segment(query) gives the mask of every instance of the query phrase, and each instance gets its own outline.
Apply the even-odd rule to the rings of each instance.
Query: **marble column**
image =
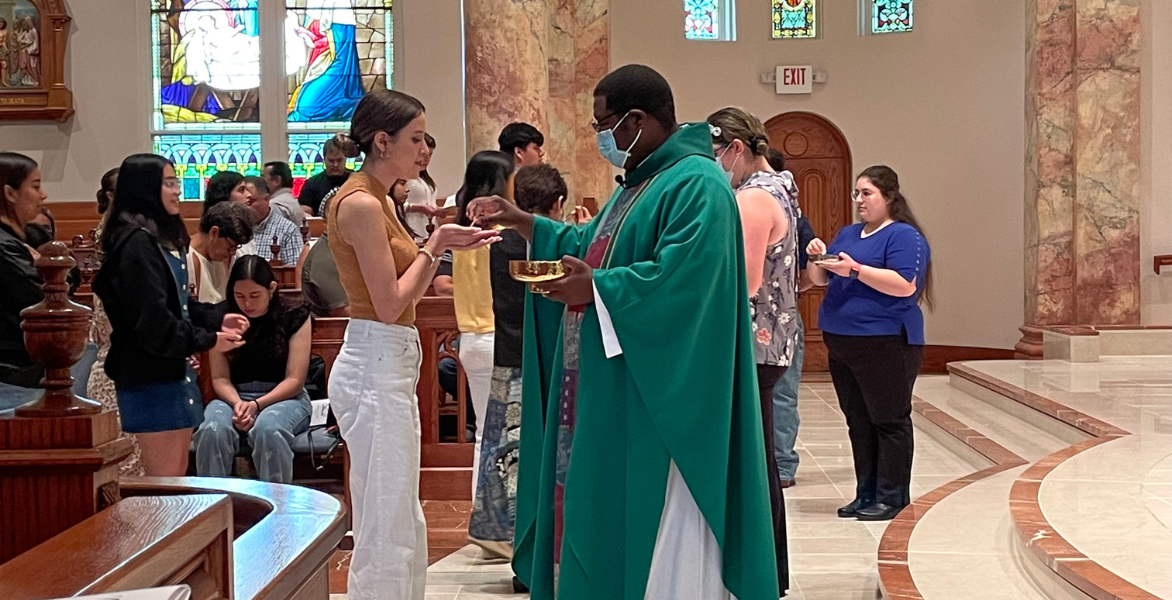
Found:
[[[1025,267],[1025,326],[1017,350],[1022,356],[1041,357],[1041,327],[1059,325],[1136,325],[1140,324],[1139,225],[1140,157],[1140,29],[1138,0],[1027,0]]]
[[[589,128],[593,112],[593,86],[609,71],[609,0],[465,0],[466,90],[467,138],[469,154],[497,147],[497,137],[502,127],[514,121],[526,121],[538,127],[546,136],[546,161],[560,169],[570,187],[570,201],[579,201],[584,197],[596,197],[602,202],[614,188],[609,166],[598,155],[593,131]]]

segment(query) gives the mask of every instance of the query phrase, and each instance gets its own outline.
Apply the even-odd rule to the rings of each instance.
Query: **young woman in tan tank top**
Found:
[[[355,544],[348,583],[349,597],[355,600],[423,600],[428,555],[425,523],[418,495],[421,427],[415,393],[422,354],[414,321],[414,308],[434,277],[439,258],[445,251],[479,249],[499,239],[496,232],[448,224],[437,229],[422,249],[417,246],[398,219],[386,196],[394,181],[419,177],[418,158],[426,150],[424,106],[415,98],[395,91],[377,90],[366,94],[354,113],[350,135],[338,134],[350,156],[366,155],[362,170],[353,174],[332,199],[328,211],[328,234],[340,279],[350,300],[351,320],[329,380],[330,400],[350,455],[350,489],[353,507],[352,526]]]

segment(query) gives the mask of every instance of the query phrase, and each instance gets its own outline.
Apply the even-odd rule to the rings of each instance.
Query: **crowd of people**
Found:
[[[311,408],[307,391],[313,316],[349,316],[346,337],[329,379],[330,405],[349,453],[354,545],[348,592],[352,598],[424,598],[428,537],[419,498],[420,424],[416,393],[422,356],[414,308],[427,291],[452,297],[459,331],[458,354],[467,382],[469,436],[475,441],[470,538],[488,558],[513,559],[514,585],[544,599],[559,598],[778,598],[790,587],[783,491],[797,484],[798,390],[805,346],[798,294],[814,285],[827,288],[819,316],[834,385],[848,425],[857,482],[855,498],[837,516],[865,520],[889,520],[908,505],[912,457],[911,394],[925,345],[921,304],[932,306],[930,249],[891,168],[876,165],[859,174],[853,193],[858,219],[825,243],[800,211],[798,184],[758,118],[739,108],[718,109],[704,123],[679,124],[669,83],[649,67],[630,65],[610,73],[594,88],[594,126],[601,156],[622,173],[616,193],[597,217],[575,204],[556,165],[545,164],[543,133],[526,122],[505,126],[495,148],[472,155],[459,190],[441,202],[428,168],[436,148],[422,103],[402,92],[376,90],[359,102],[350,129],[325,143],[325,171],[308,179],[295,198],[289,164],[270,161],[259,178],[225,170],[209,179],[197,232],[190,236],[180,216],[181,186],[171,162],[154,154],[133,155],[103,177],[98,195],[100,269],[93,282],[97,361],[87,374],[90,395],[117,411],[137,450],[122,472],[162,476],[185,475],[192,446],[198,475],[230,477],[243,444],[249,445],[259,478],[285,484],[293,479],[293,440],[309,427]],[[0,309],[0,411],[33,399],[43,373],[25,349],[18,313],[42,299],[35,242],[54,237],[37,163],[21,154],[0,152],[0,271],[7,286]],[[529,289],[510,275],[511,261],[561,260],[567,275]],[[300,300],[282,295],[271,261],[296,266]],[[321,216],[327,231],[307,245],[299,231],[308,216]],[[208,369],[215,398],[203,404],[195,373]],[[346,161],[361,156],[362,167],[351,172]]]

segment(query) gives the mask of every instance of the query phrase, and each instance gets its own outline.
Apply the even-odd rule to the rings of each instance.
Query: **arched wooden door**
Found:
[[[804,112],[791,112],[775,116],[767,121],[765,125],[773,147],[784,154],[787,168],[794,176],[799,189],[800,205],[818,237],[829,243],[841,228],[853,221],[853,210],[850,193],[853,188],[853,176],[850,149],[841,131],[831,122],[816,114]],[[818,323],[818,310],[824,294],[822,288],[814,288],[802,294],[799,303],[806,330],[806,349],[803,372],[823,372],[828,370],[827,354]]]

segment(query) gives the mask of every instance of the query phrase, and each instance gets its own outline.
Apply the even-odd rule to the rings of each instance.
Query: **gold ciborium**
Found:
[[[510,262],[510,274],[513,279],[520,282],[528,283],[531,292],[540,294],[537,284],[562,278],[566,275],[564,264],[560,261],[535,261],[515,260]]]

